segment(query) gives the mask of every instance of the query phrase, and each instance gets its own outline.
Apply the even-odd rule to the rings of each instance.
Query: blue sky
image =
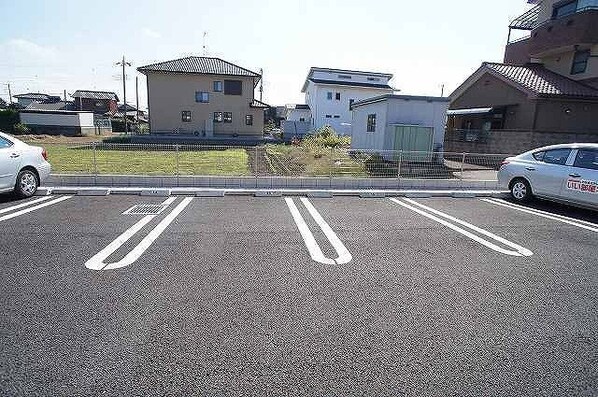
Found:
[[[124,54],[135,66],[128,69],[127,102],[134,103],[136,66],[191,55],[202,55],[203,32],[207,32],[207,56],[217,56],[255,71],[264,68],[264,101],[272,105],[302,102],[304,98],[300,91],[310,66],[389,72],[395,75],[391,83],[405,94],[440,95],[441,85],[445,83],[445,95],[453,90],[484,61],[502,61],[509,21],[529,9],[525,0],[502,0],[498,2],[463,0],[430,2],[395,0],[345,0],[339,1],[317,0],[271,0],[166,1],[148,0],[141,2],[104,1],[100,2],[82,1],[0,0],[0,15],[4,16],[0,29],[0,97],[8,98],[7,83],[11,83],[13,94],[34,91],[61,94],[65,88],[69,94],[78,89],[114,90],[122,98],[120,70],[115,64]],[[145,79],[140,75],[140,106],[146,108]]]

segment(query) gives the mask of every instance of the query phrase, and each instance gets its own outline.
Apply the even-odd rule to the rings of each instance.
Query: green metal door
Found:
[[[433,148],[433,127],[428,127],[405,125],[397,125],[395,128],[395,136],[394,149],[403,151],[406,157],[403,157],[412,161],[428,161],[431,159]],[[421,152],[419,153],[406,153],[404,152]]]

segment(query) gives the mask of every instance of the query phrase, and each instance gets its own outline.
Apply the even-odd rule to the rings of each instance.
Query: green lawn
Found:
[[[96,158],[97,170],[99,174],[167,175],[176,175],[177,156],[176,151],[120,149],[112,150],[100,149],[96,150]],[[181,150],[178,154],[179,171],[180,175],[196,175],[237,176],[250,175],[248,164],[248,156],[245,149],[235,149],[191,151]],[[57,144],[44,144],[49,156],[49,161],[52,165],[54,173],[94,173],[93,150],[85,146],[77,146]]]

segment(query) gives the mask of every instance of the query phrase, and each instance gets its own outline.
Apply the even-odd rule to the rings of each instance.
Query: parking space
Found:
[[[595,245],[598,228],[591,212],[575,212],[565,219],[561,210],[520,208],[496,199],[381,199],[278,197],[226,197],[222,198],[111,196],[104,197],[56,196],[0,203],[0,217],[44,204],[54,203],[1,221],[0,257],[3,273],[0,289],[3,313],[0,394],[81,395],[159,395],[167,390],[174,395],[298,394],[303,395],[566,395],[578,389],[589,395],[598,391],[594,380],[598,333]]]

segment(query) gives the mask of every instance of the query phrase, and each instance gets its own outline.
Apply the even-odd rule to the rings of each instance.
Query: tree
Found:
[[[0,98],[0,109],[6,109],[8,106],[7,102],[4,99]]]

